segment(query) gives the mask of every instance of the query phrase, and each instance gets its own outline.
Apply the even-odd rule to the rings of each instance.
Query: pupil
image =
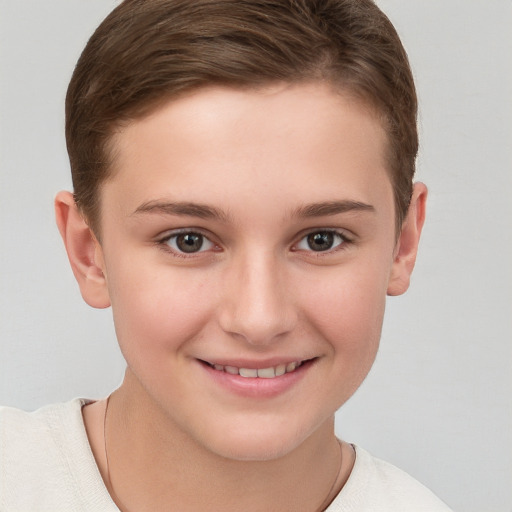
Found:
[[[317,251],[324,251],[329,250],[332,246],[334,241],[334,237],[333,233],[329,232],[320,232],[318,233],[310,234],[307,238],[308,245],[312,250]]]
[[[202,235],[191,233],[186,234],[178,235],[176,242],[179,249],[184,252],[189,253],[196,252],[200,250],[203,244],[203,239]]]

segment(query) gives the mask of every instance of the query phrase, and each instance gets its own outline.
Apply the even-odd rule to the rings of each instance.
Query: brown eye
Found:
[[[334,236],[332,232],[320,232],[318,233],[314,233],[307,236],[307,242],[310,249],[314,251],[324,251],[332,248],[334,241]]]
[[[322,252],[330,250],[342,244],[347,240],[339,233],[335,231],[323,230],[325,231],[319,231],[313,232],[304,237],[297,245],[297,249],[317,252]]]
[[[200,233],[191,232],[187,232],[170,236],[165,243],[175,251],[181,253],[188,253],[186,254],[201,252],[211,249],[213,247],[213,243]]]
[[[190,253],[196,252],[200,250],[203,244],[203,239],[202,235],[197,234],[193,233],[187,233],[176,237],[176,244],[179,249],[183,252]]]

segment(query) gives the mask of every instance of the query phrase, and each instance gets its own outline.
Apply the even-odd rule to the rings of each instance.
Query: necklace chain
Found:
[[[327,494],[317,512],[324,512],[334,499],[334,496],[331,496],[336,487],[337,483],[338,483],[342,468],[343,457],[342,450],[342,444],[340,440],[336,437],[337,444],[339,448],[339,461],[338,466],[332,485],[331,485]]]
[[[104,447],[106,466],[106,475],[108,487],[113,499],[118,507],[124,512],[129,512],[117,495],[112,484],[110,472],[110,467],[108,455],[107,444],[107,414],[111,396],[112,396],[113,392],[108,395],[106,400],[104,418],[103,425],[104,443]]]
[[[117,495],[112,484],[107,446],[107,415],[110,399],[113,393],[112,393],[106,398],[105,411],[103,421],[104,449],[106,465],[106,473],[107,483],[111,494],[116,504],[120,507],[123,512],[129,512]],[[337,483],[338,483],[341,472],[343,459],[342,452],[342,446],[341,441],[337,438],[337,442],[339,449],[339,461],[337,470],[333,482],[330,487],[328,492],[317,512],[324,512],[326,509],[334,499],[331,495],[335,489]]]

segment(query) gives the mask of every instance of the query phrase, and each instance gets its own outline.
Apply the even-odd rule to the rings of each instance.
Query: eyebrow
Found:
[[[227,222],[231,219],[229,214],[217,208],[200,203],[186,202],[170,202],[158,200],[154,200],[143,203],[135,210],[133,214],[154,213],[168,215],[198,217],[198,218],[215,220]],[[337,200],[307,204],[296,209],[292,213],[291,218],[310,218],[335,215],[350,212],[375,212],[375,208],[371,205],[357,201],[347,200]]]
[[[375,212],[375,208],[371,205],[357,201],[347,200],[337,200],[335,201],[331,201],[308,204],[300,207],[294,211],[292,216],[302,218],[309,218],[335,215],[350,212]]]
[[[204,219],[211,219],[226,222],[229,220],[229,215],[221,210],[214,207],[198,203],[188,202],[171,202],[156,200],[143,203],[134,211],[134,214],[147,213],[153,213],[169,215],[197,217]]]

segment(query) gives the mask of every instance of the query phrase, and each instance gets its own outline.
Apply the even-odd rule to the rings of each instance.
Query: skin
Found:
[[[326,506],[347,480],[355,458],[350,446],[343,444],[341,470],[336,478],[340,457],[334,433],[334,412],[353,394],[368,373],[378,349],[386,296],[405,293],[414,264],[425,211],[426,187],[416,183],[409,212],[400,233],[396,234],[393,190],[385,164],[386,134],[371,110],[322,84],[284,84],[248,91],[209,87],[164,105],[148,117],[134,121],[116,134],[114,173],[101,187],[101,244],[78,213],[71,194],[63,191],[56,198],[57,221],[85,301],[93,307],[112,307],[119,344],[127,363],[126,379],[110,399],[107,434],[111,479],[118,504],[128,510],[168,510],[169,503],[176,503],[176,510],[250,510],[317,510]],[[202,361],[261,369],[282,361],[307,361],[298,378],[280,392],[267,394],[261,387],[241,394],[221,384]],[[84,419],[95,458],[107,484],[103,434],[104,400],[84,408]],[[197,233],[205,237],[200,252],[180,253],[175,230]],[[307,236],[333,230],[331,249],[314,251]]]

